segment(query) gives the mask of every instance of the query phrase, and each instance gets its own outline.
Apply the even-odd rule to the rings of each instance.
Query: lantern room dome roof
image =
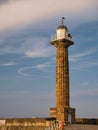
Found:
[[[66,29],[68,31],[67,27],[65,25],[61,24],[60,27],[59,25],[57,29]]]

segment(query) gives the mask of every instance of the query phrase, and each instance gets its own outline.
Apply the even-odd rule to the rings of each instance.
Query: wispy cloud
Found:
[[[25,57],[32,58],[45,57],[49,57],[53,55],[54,55],[54,48],[51,46],[49,46],[50,44],[46,37],[36,37],[30,38],[32,37],[27,37],[24,39],[23,37],[23,41],[17,41],[17,37],[16,40],[15,38],[12,44],[11,45],[10,40],[6,42],[9,42],[5,44],[0,47],[0,55],[10,54],[14,54],[21,55]]]
[[[70,57],[70,61],[77,64],[76,67],[76,69],[80,70],[86,68],[97,66],[98,66],[98,62],[96,61],[85,61],[85,58],[83,62],[83,58],[88,56],[88,57],[94,54],[95,52],[96,54],[97,49],[95,48],[91,48],[87,50],[86,50],[83,52],[76,54],[75,54],[71,56]],[[35,42],[38,43],[34,46],[33,47],[35,48],[32,48],[32,46],[30,46],[32,50],[32,52],[30,49],[31,54],[29,55],[27,56],[31,58],[40,57],[48,57],[52,55],[53,55],[54,51],[54,49],[52,53],[52,48],[47,49],[46,45],[45,45],[43,41],[41,44],[40,43],[41,42]],[[46,72],[48,71],[48,67],[50,67],[52,63],[53,65],[55,61],[54,59],[56,58],[51,59],[53,58],[51,58],[49,62],[44,62],[40,64],[38,64],[34,66],[25,67],[21,68],[17,71],[20,75],[25,76],[30,76],[32,75],[28,73],[28,70],[33,69],[41,70],[42,71],[46,71]],[[87,82],[84,82],[85,85],[87,85]],[[39,44],[41,45],[40,47]],[[50,53],[51,51],[51,55]],[[78,65],[77,63],[78,61]],[[43,51],[44,50],[46,51]]]
[[[44,71],[44,72],[50,72],[50,70],[48,70],[48,67],[50,67],[52,63],[53,64],[54,61],[50,61],[50,62],[44,62],[45,63],[38,64],[34,66],[29,66],[29,67],[23,67],[17,70],[18,74],[20,74],[21,76],[33,76],[27,72],[27,70],[30,70],[31,69],[33,70],[33,69],[40,70],[40,71]],[[25,71],[26,71],[26,72]],[[36,74],[36,73],[35,73]]]
[[[19,63],[17,63],[13,61],[11,61],[4,63],[0,63],[0,66],[14,66],[18,64]]]
[[[17,70],[17,73],[21,75],[22,76],[30,76],[30,74],[23,72],[26,70],[33,69],[34,67],[35,66],[31,66],[29,67],[23,67]]]
[[[34,44],[31,43],[31,46],[29,42],[29,45],[31,47],[29,47],[27,51],[26,49],[25,56],[31,58],[44,57],[48,57],[54,54],[54,48],[52,46],[48,46],[47,43],[49,43],[47,39],[45,38],[37,38],[34,40],[33,41]]]
[[[5,98],[9,99],[14,98],[12,99],[19,98],[20,98],[26,95],[29,95],[33,92],[25,90],[21,90],[19,91],[17,90],[9,93],[5,92],[0,93],[0,98],[4,98],[7,99]]]
[[[46,67],[48,67],[54,62],[44,62],[46,63],[39,64],[34,67],[35,68],[39,70],[46,71],[50,71],[46,69],[48,68]]]
[[[89,84],[89,82],[87,81],[82,81],[81,84],[81,86],[88,86]]]
[[[76,0],[73,2],[70,0],[62,0],[62,2],[55,0],[40,0],[40,4],[39,1],[39,0],[33,1],[35,0],[7,0],[9,1],[5,4],[2,4],[0,8],[0,30],[4,30],[10,28],[17,28],[19,26],[24,26],[32,22],[33,23],[35,23],[40,20],[40,21],[47,17],[49,20],[49,17],[53,17],[53,16],[62,14],[62,11],[64,16],[64,14],[69,17],[74,15],[75,19],[76,18],[78,14],[78,16],[82,16],[83,12],[85,12],[85,16],[82,17],[85,19],[92,19],[93,17],[96,18],[95,13],[97,2],[96,0]],[[84,3],[86,4],[82,4],[82,6],[81,7],[81,3]],[[93,14],[95,15],[90,15]],[[81,17],[80,18],[81,20]],[[82,20],[83,22],[83,19]]]
[[[87,86],[87,88],[85,88],[84,87],[80,89],[75,91],[72,93],[70,94],[74,97],[78,97],[91,96],[98,96],[98,88],[97,87],[93,87],[91,88],[90,86],[90,90]],[[84,86],[85,86],[85,85],[84,84]],[[83,90],[83,88],[84,88],[84,89]]]
[[[0,5],[3,4],[8,3],[10,1],[8,0],[0,0]]]
[[[69,57],[69,59],[71,62],[80,61],[81,59],[86,57],[92,55],[97,52],[97,48],[90,48],[80,53],[74,54]]]

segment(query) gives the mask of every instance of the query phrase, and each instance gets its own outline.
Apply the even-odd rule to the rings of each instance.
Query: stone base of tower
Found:
[[[55,108],[50,108],[50,117],[55,118],[57,118],[57,109]]]
[[[64,110],[64,114],[65,122],[72,123],[76,122],[75,121],[75,108],[65,108]]]
[[[54,108],[50,108],[50,117],[55,118],[59,121],[64,121],[66,123],[74,123],[75,121],[75,108],[65,107],[67,108],[60,108],[62,109]]]

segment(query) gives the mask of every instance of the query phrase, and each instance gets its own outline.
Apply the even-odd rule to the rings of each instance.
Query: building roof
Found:
[[[61,24],[60,27],[59,25],[57,29],[66,29],[68,31],[67,27],[65,25]]]

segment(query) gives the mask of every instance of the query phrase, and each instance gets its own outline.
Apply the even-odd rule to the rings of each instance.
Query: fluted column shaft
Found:
[[[56,47],[56,108],[60,108],[69,107],[69,72],[68,57],[68,47],[64,46],[64,44],[59,46],[58,44]]]

